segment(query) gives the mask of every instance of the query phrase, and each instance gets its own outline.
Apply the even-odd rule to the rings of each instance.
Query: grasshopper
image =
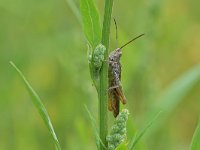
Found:
[[[118,113],[119,115],[120,103],[120,99],[122,103],[122,104],[126,104],[126,98],[123,91],[121,83],[121,66],[120,59],[122,55],[122,50],[125,46],[129,44],[140,37],[144,35],[145,34],[142,34],[134,38],[119,48],[116,49],[109,54],[109,62],[108,77],[109,81],[108,98],[109,96],[108,105],[108,109],[113,112],[114,117],[117,117]],[[117,36],[117,31],[116,33],[116,38]],[[116,25],[116,21],[114,20],[115,21],[115,25]],[[116,28],[117,30],[117,25]]]

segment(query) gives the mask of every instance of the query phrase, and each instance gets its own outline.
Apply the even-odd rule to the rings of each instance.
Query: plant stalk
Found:
[[[100,125],[99,129],[100,131],[100,137],[104,145],[107,147],[106,137],[108,132],[108,123],[107,125],[108,117],[108,78],[108,65],[107,61],[104,61],[101,72],[100,73],[100,79],[99,98],[99,115]],[[105,55],[104,59],[108,60],[109,50],[108,52],[109,46],[110,27],[111,21],[111,17],[113,4],[113,0],[105,0],[104,17],[102,33],[102,43],[106,48]],[[100,143],[100,150],[105,150],[105,148]]]

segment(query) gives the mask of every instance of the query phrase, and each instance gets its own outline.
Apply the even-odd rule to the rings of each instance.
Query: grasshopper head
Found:
[[[110,53],[109,57],[110,61],[113,61],[118,62],[119,61],[122,54],[122,52],[120,48],[117,48],[117,49]]]
[[[115,50],[117,55],[120,57],[121,57],[122,53],[122,52],[121,48],[118,48]]]
[[[120,58],[122,55],[122,50],[119,48],[118,47],[115,51],[115,55],[116,59],[120,59]]]

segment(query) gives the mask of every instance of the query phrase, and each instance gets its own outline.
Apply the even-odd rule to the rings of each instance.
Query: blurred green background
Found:
[[[54,146],[49,133],[38,113],[34,107],[28,94],[16,71],[12,68],[9,62],[11,60],[19,67],[33,87],[40,96],[49,113],[62,148],[66,150],[91,150],[96,149],[94,137],[90,121],[84,107],[85,103],[97,119],[98,107],[98,103],[96,91],[91,82],[87,60],[87,49],[86,42],[79,19],[79,12],[75,11],[78,6],[78,1],[68,0],[57,1],[47,0],[1,0],[0,3],[0,150],[45,150],[43,149],[53,150]],[[200,113],[200,67],[198,66],[200,61],[200,1],[196,0],[159,0],[123,1],[116,0],[113,9],[113,15],[116,19],[118,23],[119,35],[119,45],[123,44],[138,34],[145,33],[145,36],[124,48],[122,60],[122,83],[128,102],[125,108],[128,108],[131,113],[128,124],[128,135],[129,141],[138,129],[139,131],[153,116],[149,114],[154,114],[163,109],[163,112],[158,120],[154,123],[155,125],[140,142],[137,148],[139,150],[153,149],[156,150],[188,150],[192,136],[198,121],[198,116]],[[111,39],[110,50],[116,49],[115,30],[113,23],[111,26]],[[103,16],[103,1],[98,0],[96,3],[100,11],[101,16]],[[112,118],[111,112],[108,117]]]

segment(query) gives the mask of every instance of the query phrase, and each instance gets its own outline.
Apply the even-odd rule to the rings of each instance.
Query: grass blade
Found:
[[[74,14],[79,22],[80,24],[81,22],[81,16],[79,10],[74,1],[75,0],[66,0],[66,1]]]
[[[148,136],[150,136],[163,126],[163,125],[165,121],[168,117],[174,110],[177,106],[190,91],[193,87],[200,79],[200,65],[197,65],[187,71],[177,79],[161,94],[159,102],[152,110],[152,112],[148,112],[149,115],[145,115],[147,116],[151,115],[151,114],[159,111],[162,110],[163,112],[162,118],[159,118],[159,119],[158,123],[154,126],[152,128],[150,132],[148,132]]]
[[[86,105],[85,104],[85,108],[89,117],[90,121],[92,124],[93,131],[95,134],[97,148],[100,149],[100,147],[99,143],[101,143],[101,144],[106,150],[106,147],[103,143],[99,136],[99,132],[97,126],[96,121],[94,117],[91,113]]]
[[[200,150],[200,120],[199,122],[194,133],[190,147],[190,150]]]
[[[101,39],[101,30],[99,18],[99,15],[96,8],[94,3],[93,0],[80,0],[80,8],[82,17],[83,27],[84,33],[88,41],[92,47],[93,49],[100,43]]]
[[[115,150],[128,150],[126,144],[127,146],[126,142],[124,142],[120,144]]]
[[[26,79],[24,75],[22,73],[13,62],[10,62],[10,63],[18,73],[23,81],[26,87],[26,88],[30,95],[34,104],[43,120],[46,126],[51,134],[51,136],[54,142],[55,146],[57,150],[61,150],[61,148],[59,144],[59,142],[53,128],[51,121],[45,108],[40,98],[36,92],[34,90]]]
[[[155,117],[152,119],[151,120],[146,126],[147,127],[143,127],[145,128],[141,130],[139,134],[136,134],[136,136],[132,138],[132,139],[128,146],[128,150],[130,150],[134,149],[135,146],[138,142],[143,136],[146,132],[153,124],[160,114],[162,112],[158,112],[160,113],[157,113]]]
[[[173,110],[192,88],[197,82],[200,78],[200,65],[198,65],[190,69],[181,76],[170,85],[163,93],[161,97],[161,103],[157,106],[169,112]]]

